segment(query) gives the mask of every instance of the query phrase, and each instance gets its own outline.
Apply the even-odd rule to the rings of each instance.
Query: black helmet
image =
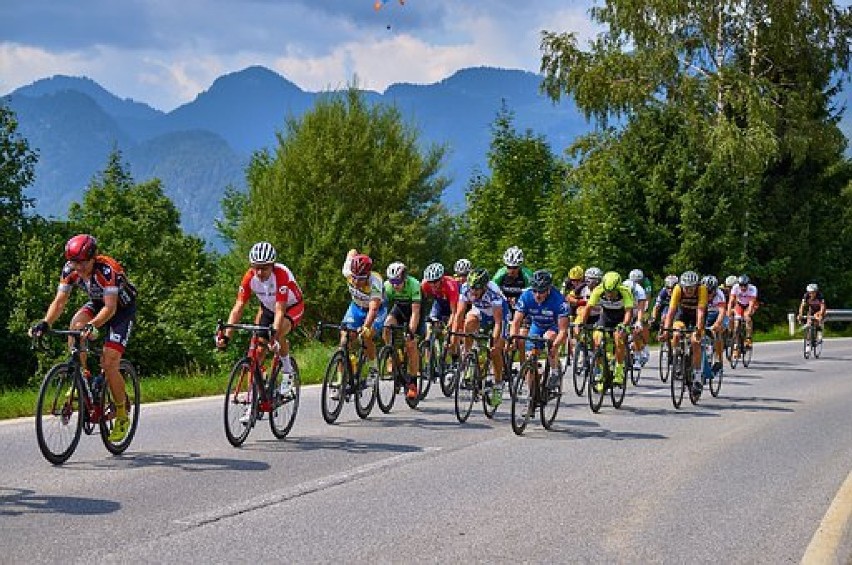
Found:
[[[490,279],[490,273],[484,268],[476,268],[470,272],[467,281],[470,288],[477,289],[485,288]]]
[[[751,282],[748,276],[744,274],[743,274],[738,277],[737,282],[740,285],[747,285]]]
[[[533,291],[543,292],[549,290],[552,285],[553,279],[552,274],[546,270],[538,270],[533,273],[531,280],[531,287]]]

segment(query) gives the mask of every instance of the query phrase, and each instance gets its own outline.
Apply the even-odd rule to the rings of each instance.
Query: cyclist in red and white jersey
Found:
[[[758,305],[758,290],[756,286],[750,283],[749,277],[745,274],[738,276],[737,283],[731,288],[728,306],[728,312],[731,313],[734,321],[733,328],[734,336],[736,333],[740,320],[744,320],[746,324],[746,340],[745,347],[750,348],[752,344],[752,332],[753,328],[752,319],[754,313]]]
[[[276,262],[277,252],[271,244],[265,241],[256,243],[251,249],[249,255],[250,267],[241,280],[236,300],[228,318],[228,324],[237,324],[243,315],[244,308],[253,294],[259,299],[260,304],[255,319],[255,324],[273,327],[272,339],[269,348],[280,355],[283,373],[292,375],[293,369],[289,353],[290,345],[286,337],[301,321],[304,311],[304,302],[302,292],[293,274],[287,266]],[[216,336],[217,348],[224,349],[233,334],[234,329],[227,329]],[[282,377],[282,394],[287,394],[290,380]]]
[[[111,257],[97,254],[97,241],[92,235],[78,234],[67,241],[65,248],[65,257],[67,261],[63,267],[57,292],[43,320],[31,328],[30,334],[37,337],[47,330],[61,316],[73,288],[80,288],[88,294],[89,301],[76,312],[71,321],[70,328],[74,330],[83,330],[83,339],[96,339],[101,327],[105,332],[105,341],[100,364],[114,399],[125,398],[125,385],[119,369],[120,362],[131,334],[136,314],[136,288],[128,279],[121,265]],[[125,402],[116,402],[116,417],[108,440],[112,442],[121,442],[129,430],[129,419]],[[86,355],[81,353],[82,366],[86,367]]]

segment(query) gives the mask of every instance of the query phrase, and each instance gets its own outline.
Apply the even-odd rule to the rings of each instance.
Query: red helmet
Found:
[[[353,276],[362,278],[369,276],[372,266],[372,261],[369,256],[362,254],[357,254],[352,257],[350,261],[350,270]]]
[[[96,239],[92,236],[87,234],[79,234],[68,240],[65,246],[65,258],[69,261],[85,261],[95,257],[97,245]]]

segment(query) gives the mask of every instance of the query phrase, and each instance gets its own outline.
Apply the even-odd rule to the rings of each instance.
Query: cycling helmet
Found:
[[[444,268],[442,264],[436,262],[428,265],[424,271],[424,280],[432,282],[440,280],[444,273]]]
[[[749,277],[744,274],[739,276],[737,280],[737,284],[742,285],[748,285],[750,281]]]
[[[390,264],[386,270],[386,274],[391,283],[398,283],[403,280],[406,274],[406,266],[401,262],[396,261]]]
[[[809,283],[806,288],[806,292],[817,292],[818,290],[818,285],[815,283]]]
[[[636,283],[641,283],[644,279],[644,274],[642,270],[638,269],[634,269],[630,271],[628,278],[632,281]]]
[[[471,289],[481,289],[486,287],[490,279],[490,274],[485,268],[478,268],[471,271],[468,277],[467,283]]]
[[[65,258],[69,261],[85,261],[94,257],[97,249],[97,244],[96,240],[93,236],[86,234],[79,234],[68,240],[65,246]]]
[[[552,274],[546,270],[538,270],[533,273],[531,280],[531,286],[532,290],[540,292],[546,291],[551,288],[553,280]]]
[[[369,276],[372,268],[372,261],[369,256],[362,254],[355,254],[350,260],[350,271],[354,277],[365,278]]]
[[[729,288],[732,287],[737,284],[737,277],[734,275],[729,275],[725,280],[725,286]]]
[[[591,267],[586,270],[584,274],[586,279],[590,279],[600,281],[603,276],[602,270],[596,267]]]
[[[621,284],[621,277],[618,273],[614,271],[610,271],[603,275],[602,282],[603,290],[607,292],[616,290]]]
[[[454,266],[454,270],[457,275],[466,275],[470,273],[471,267],[471,262],[467,259],[464,258],[457,260]]]
[[[271,264],[275,262],[277,256],[276,251],[270,243],[265,241],[263,242],[259,242],[253,245],[249,253],[249,262],[252,264]]]
[[[506,267],[519,267],[524,261],[523,251],[517,246],[513,246],[508,248],[505,252],[503,256],[503,261]]]
[[[667,276],[666,276],[664,280],[665,287],[670,289],[674,287],[679,281],[679,277],[676,275],[672,274]]]
[[[701,279],[701,283],[707,288],[708,294],[714,294],[718,288],[719,282],[716,276],[711,275],[707,275]]]
[[[693,271],[685,271],[680,277],[679,281],[681,287],[688,288],[697,286],[699,283],[699,277],[697,273]]]
[[[584,271],[581,265],[576,265],[569,270],[569,279],[576,280],[582,279],[584,276]]]

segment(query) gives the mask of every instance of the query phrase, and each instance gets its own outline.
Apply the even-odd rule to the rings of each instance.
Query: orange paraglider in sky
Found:
[[[389,0],[375,0],[374,5],[374,9],[377,11],[381,9],[384,5],[388,3]],[[405,0],[398,0],[399,4],[403,6],[405,5]]]

